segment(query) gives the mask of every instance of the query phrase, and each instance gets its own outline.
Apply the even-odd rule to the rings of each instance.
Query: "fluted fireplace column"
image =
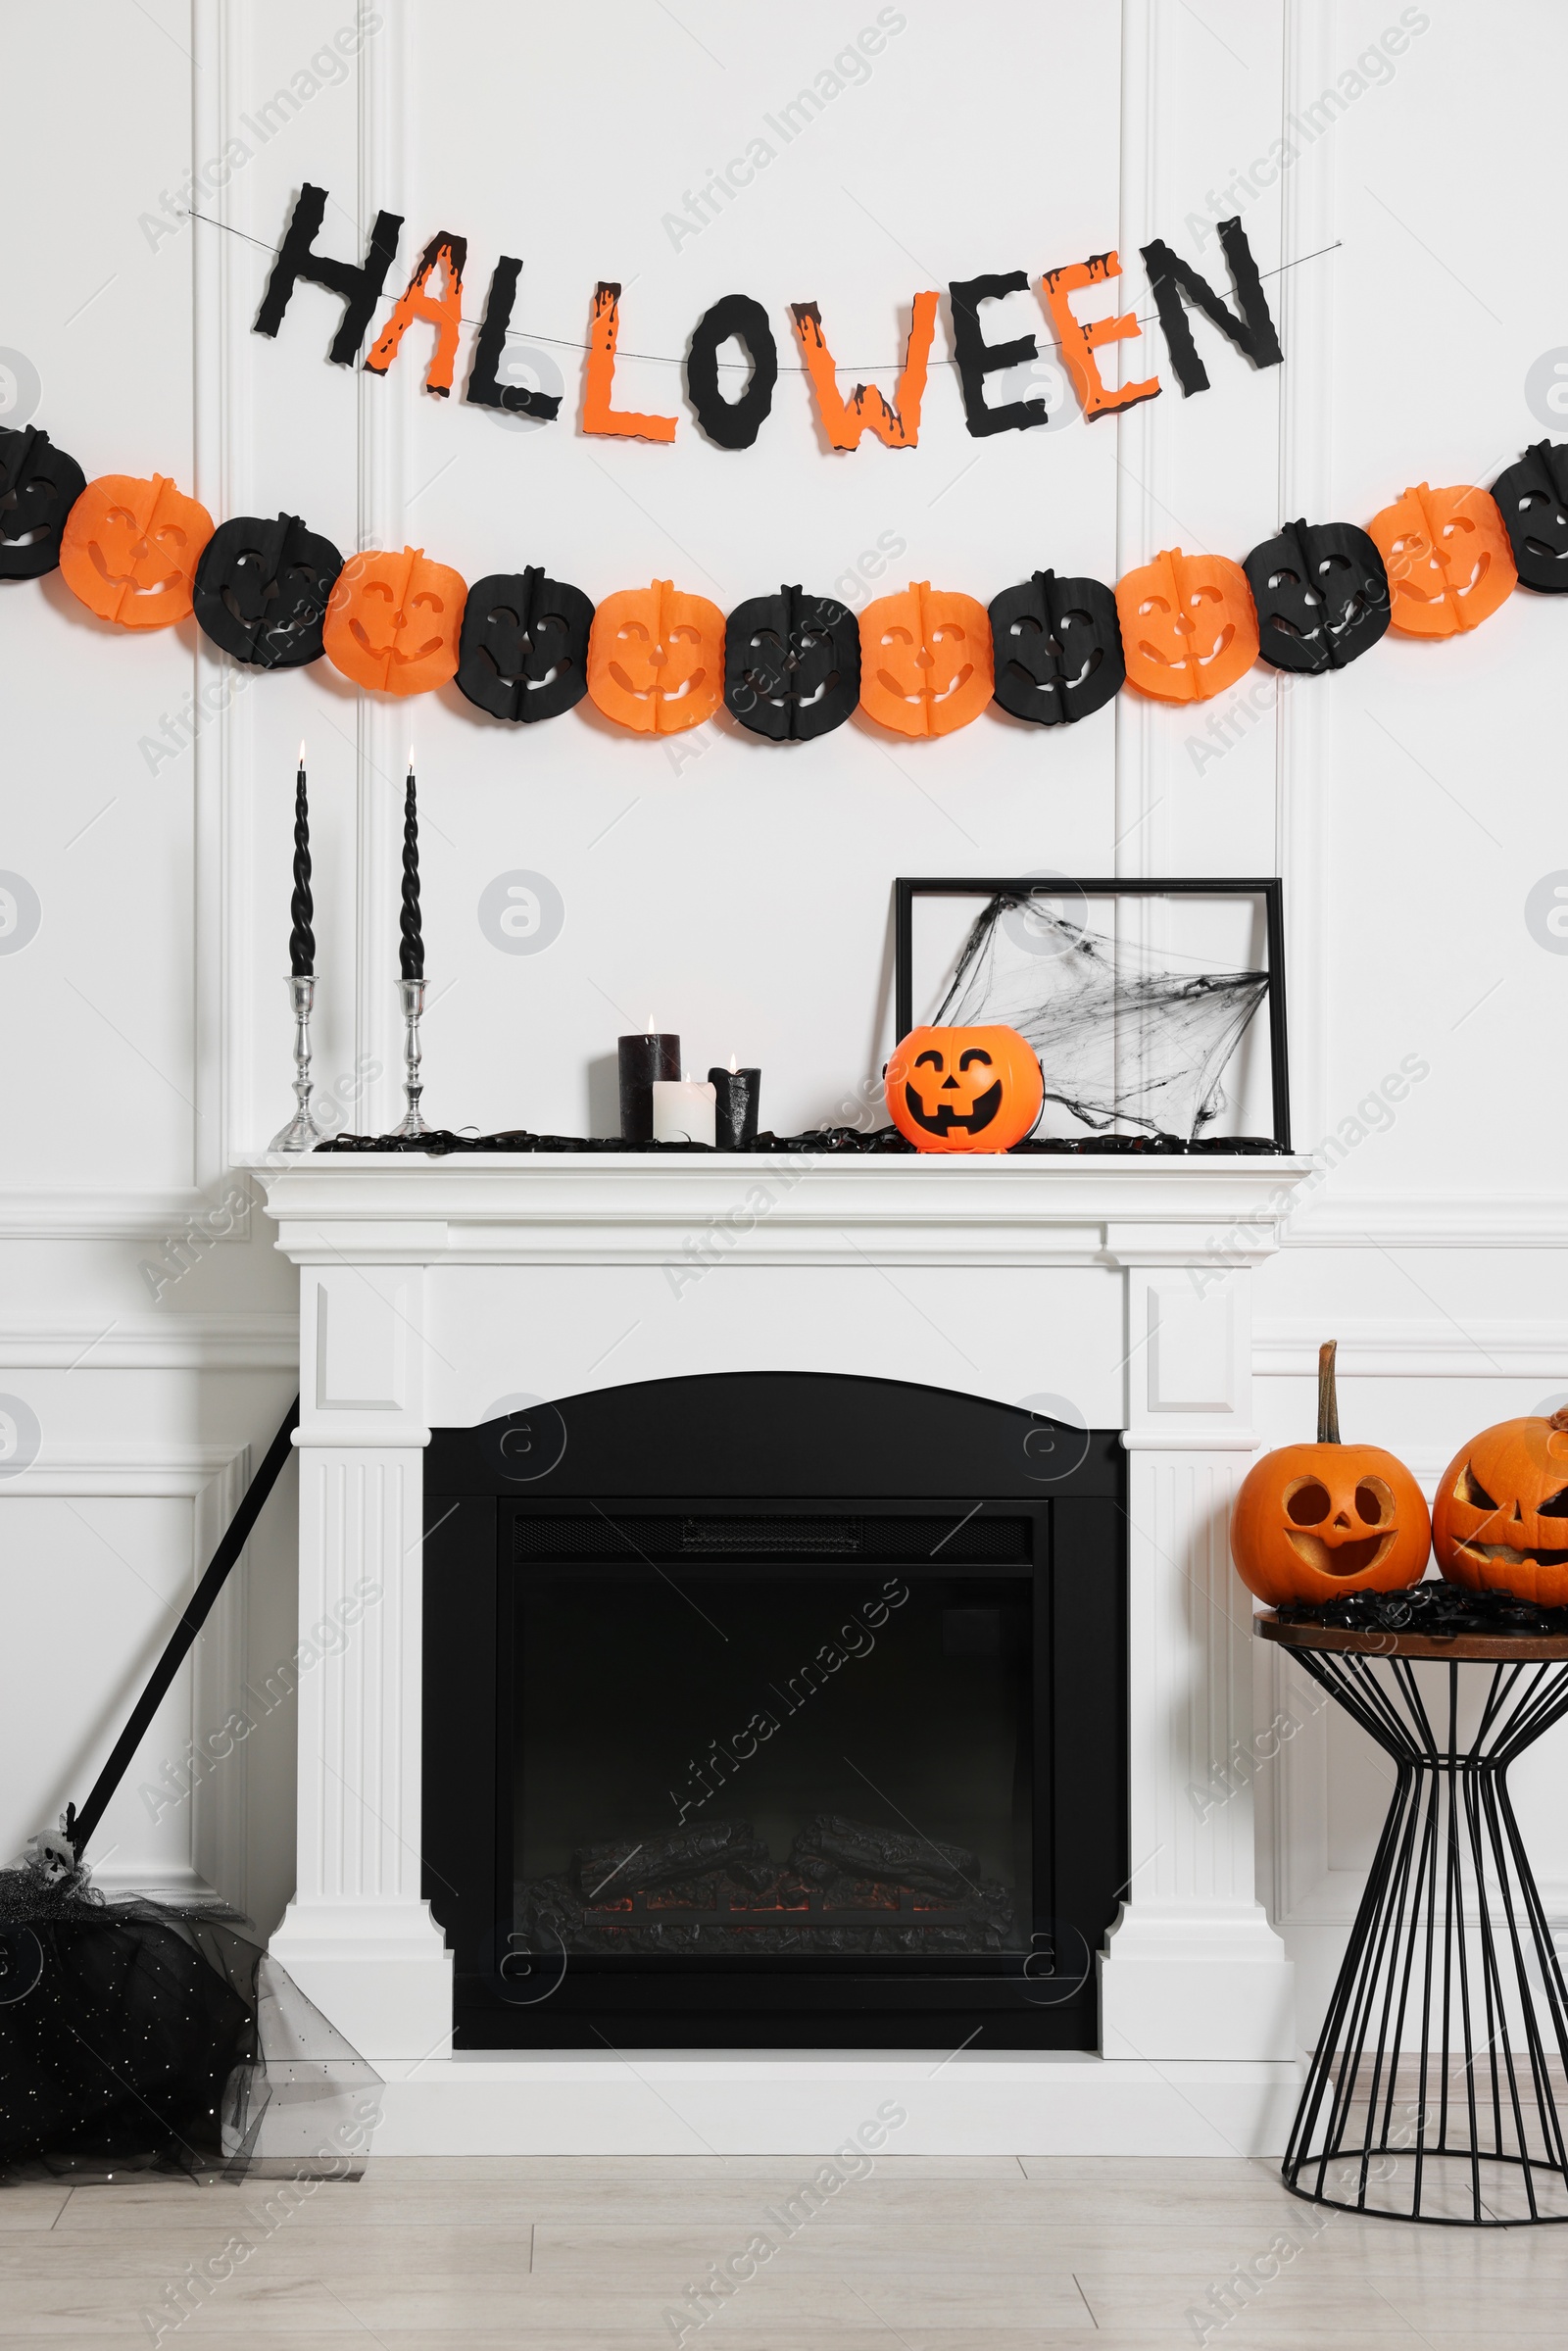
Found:
[[[1290,2059],[1296,2056],[1293,1968],[1255,1894],[1251,1777],[1226,1769],[1252,1741],[1250,1601],[1229,1562],[1229,1523],[1234,1494],[1252,1458],[1250,1313],[1251,1263],[1266,1250],[1226,1248],[1222,1257],[1183,1262],[1169,1235],[1109,1227],[1106,1253],[1126,1270],[1129,1604],[1129,1887],[1101,1962],[1102,2054],[1120,2059]]]
[[[270,1946],[300,1986],[368,2059],[418,2059],[446,2046],[452,2032],[452,1961],[420,1888],[422,1471],[426,1444],[422,1271],[417,1265],[325,1267],[302,1266],[299,1585],[297,1891]]]

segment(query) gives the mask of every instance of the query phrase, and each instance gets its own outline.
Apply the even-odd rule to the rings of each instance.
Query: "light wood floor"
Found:
[[[1274,2351],[1392,2351],[1396,2342],[1459,2351],[1568,2345],[1568,2227],[1480,2233],[1332,2216],[1284,2194],[1270,2166],[1250,2162],[884,2157],[788,2233],[786,2207],[814,2177],[810,2157],[382,2159],[360,2183],[305,2185],[292,2213],[277,2208],[277,2182],[207,2187],[183,2181],[0,2188],[0,2346],[122,2345],[131,2340],[182,2345],[210,2334],[277,2351],[344,2351],[352,2341],[395,2351],[619,2351],[674,2343],[684,2291],[761,2233],[786,2241],[685,2344],[752,2351],[1063,2351],[1207,2342]],[[182,2324],[169,2290],[214,2260],[233,2273],[187,2299]],[[1227,2322],[1222,2291],[1241,2267],[1257,2281]]]

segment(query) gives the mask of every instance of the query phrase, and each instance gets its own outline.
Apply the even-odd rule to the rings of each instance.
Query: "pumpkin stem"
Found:
[[[1568,1431],[1568,1408],[1560,1408],[1551,1414],[1549,1424],[1552,1429],[1559,1431]]]
[[[1319,1354],[1317,1443],[1338,1445],[1341,1441],[1338,1412],[1336,1374],[1337,1342],[1332,1341],[1321,1345]]]

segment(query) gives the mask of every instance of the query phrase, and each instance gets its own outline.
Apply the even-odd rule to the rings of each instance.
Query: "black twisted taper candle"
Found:
[[[406,980],[423,979],[424,962],[420,913],[415,771],[411,762],[407,779],[405,810],[400,964],[401,976]]]
[[[312,868],[309,844],[307,778],[302,747],[297,774],[290,948],[292,978],[314,976],[315,940],[312,925],[314,907],[310,885]]]

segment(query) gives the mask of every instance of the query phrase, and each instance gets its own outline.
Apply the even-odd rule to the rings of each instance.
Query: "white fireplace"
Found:
[[[900,2151],[1261,2153],[1281,2145],[1299,2067],[1290,1965],[1256,1896],[1250,1796],[1215,1805],[1194,1798],[1251,1731],[1250,1604],[1228,1561],[1229,1502],[1253,1451],[1250,1282],[1308,1163],[1269,1156],[941,1158],[618,1154],[407,1156],[365,1153],[259,1166],[281,1249],[301,1268],[300,1616],[302,1635],[372,1586],[348,1643],[300,1687],[297,1891],[271,1946],[304,1989],[387,2078],[385,2151],[787,2152],[828,2144],[887,2094],[907,2108]],[[472,1427],[515,1406],[685,1373],[845,1371],[958,1391],[1122,1432],[1128,1457],[1130,1882],[1099,1965],[1100,2055],[843,2052],[451,2052],[453,1959],[420,1892],[421,1475],[431,1427]]]

